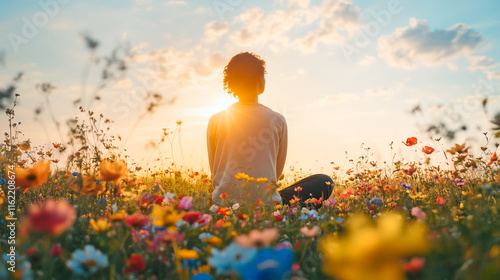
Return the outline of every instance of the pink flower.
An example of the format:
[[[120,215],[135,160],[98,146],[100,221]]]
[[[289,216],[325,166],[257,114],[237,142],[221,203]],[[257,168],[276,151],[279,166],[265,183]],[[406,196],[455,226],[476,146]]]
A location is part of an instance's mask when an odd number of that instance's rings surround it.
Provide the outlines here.
[[[179,202],[177,206],[177,207],[181,208],[185,210],[189,210],[191,209],[193,205],[192,204],[192,197],[188,196],[184,196]]]
[[[234,238],[234,242],[242,247],[252,247],[250,246],[264,247],[268,246],[271,242],[278,238],[279,234],[277,228],[268,228],[261,231],[255,229],[251,231],[248,235],[241,235]]]
[[[200,217],[197,222],[198,226],[203,226],[207,225],[211,222],[212,218],[212,216],[207,214],[205,214]]]
[[[324,206],[328,207],[329,208],[333,208],[337,203],[337,199],[332,197],[330,198],[325,201],[324,202]]]
[[[411,210],[411,215],[415,217],[420,221],[424,221],[426,218],[426,213],[422,211],[419,207],[413,207]]]
[[[300,230],[300,231],[304,236],[309,237],[314,237],[318,235],[321,231],[320,227],[316,225],[310,229],[306,226],[302,227]]]

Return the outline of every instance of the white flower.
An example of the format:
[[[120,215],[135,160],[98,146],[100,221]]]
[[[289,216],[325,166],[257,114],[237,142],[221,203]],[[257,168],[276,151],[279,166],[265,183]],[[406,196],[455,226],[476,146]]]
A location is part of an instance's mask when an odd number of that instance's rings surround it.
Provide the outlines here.
[[[239,209],[240,208],[240,204],[239,203],[235,203],[234,205],[233,203],[232,209],[235,210]]]
[[[104,255],[101,251],[95,249],[95,247],[91,245],[85,245],[85,250],[78,249],[73,252],[71,259],[66,262],[66,264],[75,274],[79,275],[88,276],[98,271],[98,269],[106,267],[109,265],[108,256]]]
[[[112,209],[113,213],[118,211],[118,207],[116,205],[112,205]]]
[[[216,209],[218,209],[220,208],[216,205],[212,205],[209,210],[214,213],[218,210]]]

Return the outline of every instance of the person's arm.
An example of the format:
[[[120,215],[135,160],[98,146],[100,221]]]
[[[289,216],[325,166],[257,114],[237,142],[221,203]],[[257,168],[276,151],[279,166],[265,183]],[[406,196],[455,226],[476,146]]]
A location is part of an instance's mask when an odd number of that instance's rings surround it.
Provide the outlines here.
[[[207,128],[207,145],[208,157],[211,174],[213,174],[213,168],[215,153],[215,137],[213,123],[213,118],[212,116],[209,120]]]
[[[280,137],[279,142],[279,147],[277,160],[276,169],[276,178],[278,181],[283,172],[285,164],[287,153],[288,137],[287,124],[285,119],[283,119],[283,125],[282,125]]]

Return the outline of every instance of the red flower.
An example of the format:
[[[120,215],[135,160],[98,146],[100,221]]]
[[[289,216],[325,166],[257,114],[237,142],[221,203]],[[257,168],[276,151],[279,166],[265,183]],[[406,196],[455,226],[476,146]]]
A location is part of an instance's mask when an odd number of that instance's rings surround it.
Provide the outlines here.
[[[165,197],[161,196],[155,194],[154,197],[154,203],[161,206],[163,202],[164,198]]]
[[[133,214],[126,217],[125,220],[125,224],[130,227],[142,228],[143,227],[149,223],[149,218],[141,213],[139,212],[137,212]]]
[[[424,152],[426,154],[430,154],[435,151],[435,149],[431,147],[427,146],[425,146],[422,148],[422,152]]]
[[[182,219],[187,222],[191,224],[197,222],[202,215],[202,213],[198,211],[191,211],[186,213],[185,213]]]
[[[146,269],[146,264],[142,256],[143,255],[135,254],[131,254],[131,256],[125,260],[125,267],[122,272],[126,274],[133,272],[141,272]]]
[[[26,251],[26,255],[29,259],[37,250],[37,248],[35,247],[31,247]]]
[[[226,193],[224,193],[220,195],[220,198],[224,199],[230,196]]]
[[[226,216],[229,215],[230,210],[224,207],[221,207],[217,209],[216,212],[218,214]]]
[[[418,141],[416,137],[409,137],[411,138],[407,138],[406,143],[405,142],[401,142],[407,146],[412,146],[416,144],[417,144]]]
[[[55,244],[51,247],[50,256],[54,257],[58,257],[62,254],[63,250],[60,244],[58,243]]]
[[[445,204],[446,200],[443,198],[439,196],[438,196],[436,200],[436,202],[438,205],[442,205]]]

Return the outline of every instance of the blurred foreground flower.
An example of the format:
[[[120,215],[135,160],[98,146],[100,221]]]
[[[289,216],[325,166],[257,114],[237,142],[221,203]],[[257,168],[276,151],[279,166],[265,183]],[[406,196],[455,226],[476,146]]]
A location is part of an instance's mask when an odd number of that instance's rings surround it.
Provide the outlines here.
[[[170,206],[164,207],[157,205],[153,205],[153,208],[150,215],[149,215],[152,219],[152,224],[158,226],[162,227],[171,226],[175,225],[179,220],[183,218],[184,214],[184,212],[178,213],[177,210]]]
[[[238,267],[238,273],[243,280],[265,280],[286,279],[290,272],[295,256],[294,251],[288,248],[274,249],[268,247],[257,252],[250,262],[243,264]]]
[[[143,255],[135,254],[131,254],[130,257],[125,260],[125,267],[122,272],[122,273],[126,274],[134,272],[141,272],[146,269],[146,264],[142,256]]]
[[[251,230],[248,235],[242,235],[235,237],[234,242],[240,246],[243,247],[257,246],[258,247],[265,247],[269,245],[273,241],[279,237],[279,233],[277,228],[269,228],[261,231],[256,229]]]
[[[76,209],[65,200],[56,201],[49,199],[42,207],[35,205],[30,205],[28,212],[28,228],[34,232],[43,232],[54,235],[59,235],[73,226],[76,218]]]
[[[66,263],[69,268],[77,275],[88,276],[95,273],[100,269],[108,266],[108,257],[98,250],[96,250],[94,246],[90,245],[85,245],[85,250],[78,249],[73,252],[72,257]]]
[[[100,176],[102,180],[107,181],[117,181],[123,178],[127,175],[127,167],[125,162],[121,160],[120,161],[112,162],[108,159],[103,159],[105,160],[101,161],[100,168]]]
[[[50,161],[43,162],[39,162],[31,168],[27,169],[16,167],[14,173],[16,174],[15,179],[16,185],[20,187],[20,189],[24,192],[28,190],[28,188],[36,187],[41,185],[46,182],[49,176],[50,170]]]
[[[320,243],[320,249],[324,257],[323,269],[326,274],[344,280],[359,280],[363,279],[382,280],[397,280],[404,279],[404,272],[401,263],[401,258],[415,254],[428,252],[430,246],[427,237],[427,230],[424,224],[417,222],[405,224],[405,218],[398,214],[391,213],[382,215],[379,219],[377,224],[373,224],[366,216],[357,214],[351,217],[347,226],[346,235],[340,237],[334,236],[326,236]]]

